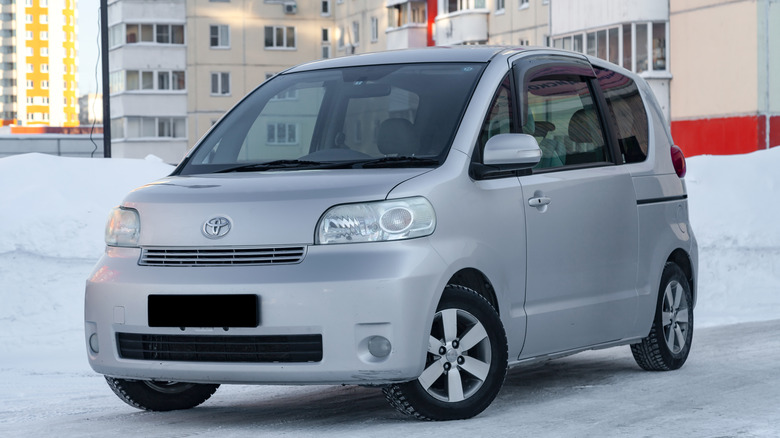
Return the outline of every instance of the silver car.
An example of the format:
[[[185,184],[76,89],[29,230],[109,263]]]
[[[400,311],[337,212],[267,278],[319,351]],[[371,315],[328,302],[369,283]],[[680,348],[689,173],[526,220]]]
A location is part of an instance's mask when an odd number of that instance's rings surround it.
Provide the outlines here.
[[[380,387],[397,410],[421,419],[467,419],[485,410],[499,392],[508,367],[539,362],[590,349],[629,345],[640,368],[671,371],[683,365],[691,348],[697,272],[697,246],[688,219],[684,156],[675,145],[648,84],[627,70],[584,55],[548,49],[424,48],[341,58],[297,66],[266,81],[230,110],[197,144],[169,177],[134,190],[111,214],[106,231],[106,251],[86,283],[85,328],[89,362],[122,400],[138,408],[160,411],[191,408],[207,400],[221,384],[354,384]]]

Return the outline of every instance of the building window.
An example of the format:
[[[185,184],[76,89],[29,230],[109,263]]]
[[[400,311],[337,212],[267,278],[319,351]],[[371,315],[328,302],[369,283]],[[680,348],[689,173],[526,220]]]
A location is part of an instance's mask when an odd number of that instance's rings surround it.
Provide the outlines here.
[[[30,89],[34,88],[34,81],[30,80],[27,80],[26,82],[26,86],[29,90]]]
[[[321,0],[321,15],[325,16],[329,16],[330,14],[330,0]]]
[[[109,28],[109,47],[114,47],[119,46],[122,42],[122,25],[118,24],[113,26]]]
[[[521,9],[525,9],[530,7],[529,2],[529,0],[519,0],[519,8]]]
[[[138,43],[177,44],[184,44],[184,25],[158,24],[125,24],[125,43],[130,44]],[[121,25],[110,27],[109,34],[109,46],[113,47],[122,43],[121,38]]]
[[[25,34],[25,38],[28,40],[32,40],[34,38],[33,33],[32,31],[26,31]]]
[[[329,59],[331,56],[331,46],[329,45],[323,45],[322,47],[322,51],[321,55],[322,59]]]
[[[496,0],[496,11],[504,11],[505,9],[505,0]]]
[[[44,24],[48,24],[48,15],[44,14],[42,15],[40,15],[40,23]]]
[[[270,145],[294,145],[298,143],[298,137],[297,133],[298,129],[297,124],[287,123],[272,123],[267,125],[267,143]]]
[[[296,100],[298,97],[298,90],[292,89],[286,89],[286,90],[276,95],[271,99],[272,101],[287,100]]]
[[[271,26],[265,26],[265,48],[296,48],[295,27]]]
[[[185,118],[179,117],[126,117],[112,120],[111,125],[112,133],[118,138],[186,138],[186,122]],[[114,133],[115,127],[117,132]]]
[[[355,46],[359,45],[360,41],[360,29],[359,22],[357,21],[353,21],[352,24],[352,41]]]
[[[229,33],[229,25],[211,25],[210,28],[210,48],[230,48]]]
[[[46,89],[50,88],[49,87],[49,82],[48,80],[45,80],[41,81],[41,88]]]
[[[557,48],[585,53],[608,61],[638,73],[649,71],[660,72],[668,72],[666,59],[668,49],[666,36],[668,26],[666,22],[660,23],[643,23],[625,24],[604,29],[552,38],[552,45]]]
[[[345,46],[345,33],[344,28],[343,26],[339,26],[338,44],[338,48],[342,50]]]
[[[49,51],[48,47],[44,47],[40,49],[40,56],[47,56],[49,55]]]
[[[170,72],[166,71],[157,72],[157,85],[159,90],[169,90],[171,87],[171,82]]]
[[[26,14],[25,17],[25,22],[28,23],[33,23],[33,15],[29,14]]]
[[[174,90],[186,90],[185,72],[183,71],[171,71],[171,88]]]
[[[218,72],[216,73],[211,73],[211,94],[225,96],[230,95],[230,72]]]
[[[328,43],[330,42],[329,35],[329,29],[323,27],[321,35],[321,39],[322,43]]]
[[[378,40],[378,19],[375,17],[371,17],[371,42],[377,42]]]
[[[47,64],[41,64],[41,72],[48,72],[49,70],[49,65]],[[66,71],[67,73],[67,70]]]
[[[35,65],[30,63],[28,63],[27,66],[27,72],[30,73],[34,73],[35,71]]]
[[[130,91],[139,90],[154,90],[154,73],[150,71],[127,70],[125,75],[126,77],[125,82],[126,90]]]

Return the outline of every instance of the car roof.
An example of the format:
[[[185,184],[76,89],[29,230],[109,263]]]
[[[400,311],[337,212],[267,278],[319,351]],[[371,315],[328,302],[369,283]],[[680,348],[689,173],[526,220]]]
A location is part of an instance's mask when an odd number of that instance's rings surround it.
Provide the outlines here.
[[[372,65],[432,62],[488,62],[497,55],[506,52],[516,53],[527,48],[523,47],[514,48],[490,46],[459,46],[455,47],[441,46],[435,46],[426,48],[397,50],[362,54],[312,62],[293,67],[283,73],[288,73],[333,68]]]

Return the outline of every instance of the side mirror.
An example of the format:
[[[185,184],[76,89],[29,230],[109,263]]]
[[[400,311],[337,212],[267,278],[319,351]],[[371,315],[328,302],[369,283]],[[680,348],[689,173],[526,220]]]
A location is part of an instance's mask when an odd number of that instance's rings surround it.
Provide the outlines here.
[[[536,140],[533,136],[525,134],[498,134],[488,139],[483,152],[483,162],[472,165],[472,176],[478,179],[484,179],[518,175],[520,171],[529,170],[538,164],[542,156],[542,152]]]
[[[542,158],[542,152],[536,140],[533,136],[526,134],[499,134],[490,138],[486,143],[483,154],[483,164],[490,166],[498,166],[511,165],[513,169],[524,169],[536,166]]]

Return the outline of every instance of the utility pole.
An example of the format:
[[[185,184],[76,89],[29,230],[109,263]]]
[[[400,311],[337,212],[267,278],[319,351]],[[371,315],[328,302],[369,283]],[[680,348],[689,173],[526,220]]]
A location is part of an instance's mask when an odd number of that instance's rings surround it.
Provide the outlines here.
[[[110,100],[109,74],[108,57],[108,49],[107,0],[100,0],[100,23],[101,45],[102,84],[103,120],[103,138],[104,158],[111,158]]]

